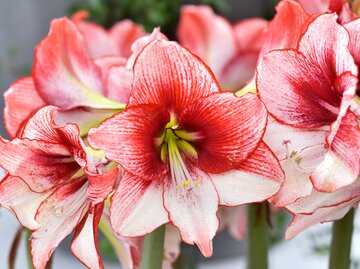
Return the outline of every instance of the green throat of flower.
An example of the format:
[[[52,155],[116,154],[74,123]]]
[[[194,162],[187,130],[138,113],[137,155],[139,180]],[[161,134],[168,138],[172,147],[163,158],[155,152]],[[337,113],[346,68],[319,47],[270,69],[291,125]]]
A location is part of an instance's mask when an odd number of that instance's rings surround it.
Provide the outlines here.
[[[190,132],[180,128],[173,116],[172,116],[170,122],[165,127],[160,137],[156,138],[155,143],[159,151],[161,159],[164,163],[168,163],[170,168],[171,178],[175,180],[177,185],[178,189],[183,188],[185,189],[193,186],[197,187],[201,184],[201,180],[194,179],[190,172],[184,159],[186,158],[197,159],[198,153],[195,145],[199,143],[203,136],[198,132]]]

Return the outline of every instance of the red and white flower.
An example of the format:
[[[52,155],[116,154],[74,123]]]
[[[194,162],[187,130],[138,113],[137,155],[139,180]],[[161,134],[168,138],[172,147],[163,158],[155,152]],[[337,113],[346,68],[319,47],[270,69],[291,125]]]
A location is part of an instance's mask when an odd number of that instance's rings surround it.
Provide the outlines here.
[[[293,230],[299,231],[317,221],[323,221],[336,219],[343,215],[343,208],[350,208],[357,202],[346,204],[355,197],[344,191],[357,182],[360,166],[360,133],[356,117],[349,109],[356,92],[358,71],[348,48],[349,35],[345,28],[339,25],[335,14],[319,15],[310,25],[300,41],[296,49],[277,50],[270,52],[264,56],[258,67],[257,82],[259,93],[273,119],[269,123],[267,132],[264,139],[274,151],[279,158],[286,175],[285,183],[278,194],[272,199],[277,206],[287,206],[293,213],[306,215],[296,215],[294,223],[298,226]],[[323,201],[334,195],[338,199]],[[328,209],[321,207],[339,205]],[[314,197],[325,197],[317,201]],[[288,238],[296,233],[289,232]],[[331,211],[334,215],[325,215]],[[314,215],[307,216],[315,211]]]
[[[239,99],[232,93],[221,93],[219,86],[210,70],[196,57],[176,43],[163,40],[159,40],[151,43],[142,50],[135,63],[133,88],[127,109],[103,122],[99,127],[90,130],[88,138],[91,145],[96,148],[105,150],[107,159],[118,162],[125,168],[125,174],[112,198],[111,215],[111,222],[114,229],[120,236],[141,236],[149,233],[161,225],[170,222],[179,229],[182,240],[190,244],[196,243],[206,257],[212,254],[212,241],[219,224],[216,215],[219,205],[235,206],[247,203],[266,200],[277,192],[282,182],[283,174],[274,155],[261,140],[265,130],[266,120],[266,109],[255,95],[249,94]]]
[[[266,20],[256,18],[244,20],[232,25],[224,18],[215,14],[209,6],[184,6],[181,10],[180,21],[177,31],[177,35],[180,43],[202,59],[211,68],[221,85],[222,89],[229,90],[237,90],[242,87],[254,77],[255,69],[258,58],[263,42],[263,34],[267,24]]]
[[[94,269],[103,267],[97,248],[98,224],[102,213],[104,201],[112,191],[118,174],[118,169],[106,161],[103,154],[85,146],[80,136],[78,127],[73,124],[58,126],[53,122],[59,109],[48,106],[41,109],[29,120],[24,129],[22,136],[11,141],[0,139],[0,150],[2,154],[0,161],[0,166],[6,170],[7,174],[0,184],[0,204],[13,212],[17,217],[21,224],[33,231],[31,238],[31,251],[34,267],[38,269],[43,269],[55,249],[61,241],[74,230],[75,234],[71,247],[72,252],[86,267]]]

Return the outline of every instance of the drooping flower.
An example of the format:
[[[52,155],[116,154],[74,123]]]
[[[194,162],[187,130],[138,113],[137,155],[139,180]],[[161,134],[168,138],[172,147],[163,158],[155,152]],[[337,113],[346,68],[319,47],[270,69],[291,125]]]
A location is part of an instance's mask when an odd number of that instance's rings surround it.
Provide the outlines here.
[[[90,130],[88,138],[91,145],[96,148],[105,150],[107,159],[120,163],[126,171],[112,199],[111,212],[111,222],[114,229],[120,236],[141,236],[149,233],[161,225],[170,222],[179,229],[183,241],[190,244],[196,243],[206,257],[212,254],[212,240],[218,227],[218,220],[216,216],[218,205],[236,206],[246,203],[265,200],[276,193],[281,185],[283,174],[276,159],[266,145],[261,140],[266,126],[266,110],[256,96],[250,93],[239,99],[232,93],[221,93],[219,86],[210,70],[196,57],[176,43],[163,40],[159,40],[151,43],[142,50],[135,63],[133,88],[127,109],[105,121],[98,127]]]
[[[263,33],[267,24],[265,20],[254,18],[241,21],[232,26],[226,19],[217,15],[207,6],[183,6],[181,10],[180,20],[177,32],[178,38],[181,44],[193,53],[197,55],[211,68],[221,85],[222,89],[229,90],[238,90],[253,78],[257,61],[263,42]]]
[[[117,102],[124,93],[116,92],[119,97],[115,102],[106,97],[111,94],[106,86],[107,84],[100,68],[90,57],[85,45],[83,37],[73,22],[66,18],[52,20],[50,32],[47,37],[45,37],[37,47],[35,53],[35,60],[32,76],[21,79],[15,82],[5,94],[5,99],[6,105],[4,113],[4,118],[5,126],[10,136],[15,137],[21,135],[22,128],[29,118],[35,114],[38,109],[47,105],[53,105],[59,107],[62,112],[58,120],[65,123],[69,121],[78,123],[83,134],[86,133],[89,128],[105,118],[124,108],[124,104]]]
[[[43,269],[55,249],[61,241],[73,231],[76,231],[71,247],[72,252],[86,267],[94,269],[103,267],[97,248],[98,224],[102,213],[104,201],[113,189],[118,173],[118,168],[107,162],[102,153],[85,146],[80,136],[78,127],[73,124],[57,126],[54,121],[58,109],[50,105],[39,110],[27,123],[21,137],[10,141],[0,139],[0,148],[2,155],[0,162],[0,166],[6,170],[7,174],[0,184],[0,205],[5,207],[12,211],[22,225],[33,231],[31,238],[31,252],[35,269]]]
[[[277,206],[286,206],[290,208],[292,203],[301,198],[316,192],[313,187],[318,191],[327,192],[333,192],[355,182],[359,174],[360,149],[360,135],[356,118],[349,108],[356,91],[358,70],[348,49],[349,37],[348,32],[336,22],[337,18],[336,14],[325,14],[318,17],[309,25],[308,29],[301,39],[296,49],[288,49],[273,51],[265,55],[259,65],[257,76],[257,85],[260,96],[274,120],[270,121],[267,132],[264,139],[274,151],[276,155],[280,159],[286,175],[286,179],[279,193],[272,199]],[[312,207],[311,202],[312,198],[304,198],[303,201],[309,201],[308,207]],[[342,202],[349,202],[348,196],[344,194]]]

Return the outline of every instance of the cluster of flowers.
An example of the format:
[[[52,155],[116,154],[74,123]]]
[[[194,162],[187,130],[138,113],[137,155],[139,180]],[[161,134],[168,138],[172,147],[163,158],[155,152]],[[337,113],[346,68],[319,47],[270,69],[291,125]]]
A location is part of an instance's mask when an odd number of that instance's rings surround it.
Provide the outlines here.
[[[197,244],[204,256],[212,256],[212,240],[221,225],[229,226],[235,236],[242,237],[244,204],[268,200],[273,206],[285,208],[295,215],[286,233],[286,238],[291,238],[310,225],[341,218],[360,201],[360,149],[358,71],[360,63],[360,20],[346,1],[284,1],[279,2],[276,16],[269,22],[259,19],[249,19],[233,25],[205,6],[183,6],[177,34],[179,43],[170,41],[157,29],[147,35],[141,27],[127,20],[117,23],[109,31],[85,20],[87,14],[80,12],[71,19],[64,18],[52,20],[50,32],[36,48],[32,75],[15,82],[5,94],[5,126],[12,140],[0,139],[0,166],[6,170],[6,175],[0,184],[0,204],[12,211],[22,225],[33,231],[31,238],[31,251],[35,268],[43,269],[55,248],[66,236],[75,231],[70,251],[90,269],[103,268],[97,246],[99,221],[111,227],[127,255],[118,254],[127,268],[138,268],[141,258],[142,236],[167,223],[165,263],[168,268],[177,257],[179,239],[190,244]]]

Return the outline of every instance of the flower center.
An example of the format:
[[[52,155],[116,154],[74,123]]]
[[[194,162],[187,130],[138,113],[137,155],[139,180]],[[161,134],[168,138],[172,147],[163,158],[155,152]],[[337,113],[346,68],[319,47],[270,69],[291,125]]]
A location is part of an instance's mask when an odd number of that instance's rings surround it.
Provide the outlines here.
[[[198,143],[202,139],[202,135],[198,132],[191,132],[181,129],[172,115],[170,122],[166,125],[164,130],[160,137],[156,138],[155,143],[160,152],[160,156],[162,161],[169,164],[171,177],[176,183],[178,189],[183,188],[189,188],[193,185],[196,187],[202,184],[200,179],[193,179],[193,176],[186,161],[190,159],[197,159],[198,154],[194,144]]]

